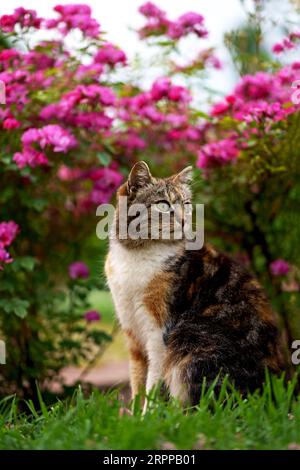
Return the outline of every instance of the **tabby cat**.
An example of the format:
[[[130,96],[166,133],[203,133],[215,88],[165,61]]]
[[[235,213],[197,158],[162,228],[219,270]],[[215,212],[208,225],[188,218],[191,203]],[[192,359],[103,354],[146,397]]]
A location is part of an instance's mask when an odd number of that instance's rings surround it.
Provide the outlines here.
[[[138,239],[134,237],[125,239],[118,235],[120,212],[118,203],[115,215],[114,226],[117,236],[111,238],[105,269],[120,324],[127,337],[130,356],[130,373],[133,398],[145,386],[148,393],[158,382],[163,382],[169,393],[184,403],[193,405],[199,402],[202,382],[205,376],[208,385],[218,377],[217,388],[226,373],[241,393],[259,388],[263,382],[266,368],[275,373],[281,371],[281,357],[279,349],[279,339],[273,313],[262,289],[254,277],[234,260],[206,244],[199,250],[187,250],[183,239]],[[145,204],[150,218],[150,207],[170,212],[175,204],[183,207],[190,203],[192,168],[188,167],[176,175],[163,179],[153,178],[146,163],[138,161],[133,168],[127,180],[118,190],[117,201],[126,195],[128,208],[135,204]],[[134,216],[128,219],[128,223],[133,220]]]

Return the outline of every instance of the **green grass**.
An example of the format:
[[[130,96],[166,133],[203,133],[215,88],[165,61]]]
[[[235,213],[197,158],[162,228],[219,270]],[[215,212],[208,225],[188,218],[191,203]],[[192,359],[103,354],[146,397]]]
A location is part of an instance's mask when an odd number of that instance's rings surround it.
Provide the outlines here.
[[[0,449],[154,449],[165,448],[190,449],[194,448],[217,449],[286,449],[292,444],[300,444],[300,399],[295,394],[295,381],[285,386],[282,379],[268,378],[262,394],[256,393],[243,398],[236,392],[224,386],[218,398],[214,394],[212,388],[204,393],[199,406],[194,410],[184,410],[175,402],[167,402],[160,398],[154,397],[145,416],[141,416],[140,407],[135,404],[132,416],[122,412],[122,404],[118,400],[116,391],[106,394],[95,392],[88,398],[84,398],[79,388],[70,402],[58,402],[50,408],[46,407],[40,398],[41,409],[38,413],[32,403],[27,404],[31,412],[28,416],[17,414],[18,405],[15,398],[9,397],[0,403]]]

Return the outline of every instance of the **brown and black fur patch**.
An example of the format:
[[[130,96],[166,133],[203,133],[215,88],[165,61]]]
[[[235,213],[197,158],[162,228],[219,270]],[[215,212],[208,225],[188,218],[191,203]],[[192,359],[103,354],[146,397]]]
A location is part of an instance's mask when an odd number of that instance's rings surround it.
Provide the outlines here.
[[[264,379],[265,367],[276,373],[281,369],[281,357],[279,349],[279,338],[273,315],[262,289],[254,278],[236,262],[223,254],[219,254],[204,246],[200,251],[187,251],[178,259],[170,260],[166,270],[173,273],[172,291],[169,296],[168,319],[164,326],[164,339],[167,349],[167,367],[179,367],[182,382],[186,384],[191,404],[199,403],[201,384],[205,376],[208,386],[219,375],[219,385],[226,373],[231,381],[243,392],[260,387]]]
[[[171,290],[173,277],[174,277],[173,273],[169,272],[163,272],[156,275],[150,282],[145,290],[145,294],[143,300],[148,312],[152,315],[156,322],[161,328],[167,320],[168,314],[168,301]]]

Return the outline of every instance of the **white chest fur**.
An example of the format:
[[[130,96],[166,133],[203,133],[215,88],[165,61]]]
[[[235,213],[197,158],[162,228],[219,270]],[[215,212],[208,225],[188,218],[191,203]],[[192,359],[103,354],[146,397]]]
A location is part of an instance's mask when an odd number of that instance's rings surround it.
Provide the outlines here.
[[[148,284],[156,274],[160,273],[163,265],[168,258],[174,254],[178,250],[178,246],[169,244],[153,244],[145,248],[133,249],[128,249],[122,246],[116,239],[111,242],[109,257],[109,269],[106,270],[109,286],[111,290],[117,313],[120,322],[123,328],[132,330],[146,350],[149,339],[153,334],[157,333],[158,327],[155,323],[151,315],[148,314],[143,302],[144,293]]]

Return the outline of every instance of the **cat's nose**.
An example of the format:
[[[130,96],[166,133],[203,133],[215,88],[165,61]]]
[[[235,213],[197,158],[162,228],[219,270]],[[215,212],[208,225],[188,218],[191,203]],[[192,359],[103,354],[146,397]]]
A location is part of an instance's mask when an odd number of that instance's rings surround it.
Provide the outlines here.
[[[174,211],[174,213],[175,223],[176,223],[178,227],[183,228],[184,226],[184,212],[183,207],[178,205]]]

